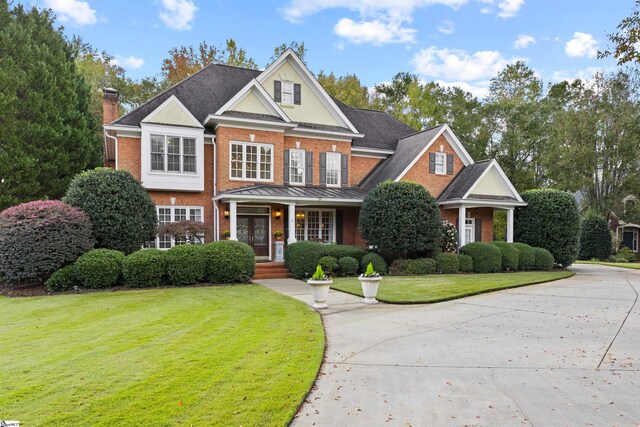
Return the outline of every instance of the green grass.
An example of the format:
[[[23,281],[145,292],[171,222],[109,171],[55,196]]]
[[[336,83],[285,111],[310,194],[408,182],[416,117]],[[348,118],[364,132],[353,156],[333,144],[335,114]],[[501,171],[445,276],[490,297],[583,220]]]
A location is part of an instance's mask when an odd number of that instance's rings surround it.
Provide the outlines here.
[[[394,276],[385,276],[380,284],[377,299],[389,303],[433,303],[503,289],[551,281],[569,277],[575,274],[569,271],[553,271],[549,272],[526,272],[483,274],[434,275],[406,277]],[[360,283],[357,278],[339,278],[334,280],[332,288],[341,291],[363,297]]]
[[[285,425],[293,417],[315,380],[324,352],[324,335],[319,315],[302,303],[255,285],[165,289],[0,299],[0,419],[18,419],[23,426],[63,425],[68,426],[131,425],[159,426],[172,425]]]
[[[576,261],[577,264],[586,264],[601,265],[617,267],[633,269],[640,269],[640,263],[617,263],[611,262],[591,261]]]

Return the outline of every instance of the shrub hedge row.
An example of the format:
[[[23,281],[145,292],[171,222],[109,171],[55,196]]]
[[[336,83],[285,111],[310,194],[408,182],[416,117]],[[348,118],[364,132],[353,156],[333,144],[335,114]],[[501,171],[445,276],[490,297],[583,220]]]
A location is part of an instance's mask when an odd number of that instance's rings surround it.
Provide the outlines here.
[[[301,241],[287,245],[285,252],[285,264],[295,279],[307,279],[314,273],[317,265],[322,263],[324,271],[328,273],[327,268],[335,274],[344,274],[338,268],[338,260],[345,257],[354,258],[361,267],[365,256],[369,257],[373,256],[363,249],[356,246],[348,245],[339,245],[335,244],[325,245],[316,242],[308,241]],[[373,254],[377,256],[374,263],[374,268],[382,273],[386,273],[386,265],[383,260],[379,255]],[[324,264],[320,260],[324,258]],[[369,260],[367,263],[374,260]]]
[[[460,249],[460,253],[470,256],[473,260],[473,272],[478,273],[492,273],[500,271],[502,268],[502,253],[499,248],[489,243],[481,242],[476,242],[465,245]]]

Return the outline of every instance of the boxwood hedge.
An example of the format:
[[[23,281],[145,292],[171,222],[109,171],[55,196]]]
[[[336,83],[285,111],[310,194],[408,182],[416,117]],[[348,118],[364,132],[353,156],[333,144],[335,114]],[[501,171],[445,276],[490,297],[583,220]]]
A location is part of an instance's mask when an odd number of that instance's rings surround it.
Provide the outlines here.
[[[389,273],[392,275],[401,276],[415,276],[433,274],[436,272],[436,262],[434,259],[426,258],[420,258],[416,259],[397,259],[392,262]]]
[[[490,242],[491,244],[499,248],[502,254],[502,270],[507,271],[515,271],[519,269],[519,265],[520,261],[519,252],[513,245],[514,244],[501,241]]]
[[[338,258],[339,272],[341,276],[348,277],[357,275],[357,270],[358,272],[359,265],[358,261],[354,258],[350,257],[343,257],[339,259]]]
[[[545,271],[552,270],[554,266],[554,259],[552,254],[547,250],[543,248],[539,248],[535,247],[537,248],[533,248],[535,253],[535,270]]]
[[[248,283],[255,274],[256,267],[255,254],[252,248],[248,245],[242,242],[224,240],[203,245],[202,249],[205,259],[204,279],[208,282],[214,284],[244,283]]]
[[[535,252],[534,248],[526,244],[520,242],[516,242],[512,244],[514,248],[518,251],[519,257],[519,270],[535,270]]]
[[[372,263],[374,270],[380,274],[384,275],[388,273],[387,266],[386,262],[382,256],[374,252],[370,252],[364,255],[360,264],[361,271],[365,271],[369,263]]]
[[[74,265],[73,271],[81,287],[86,288],[107,288],[115,286],[121,283],[122,273],[122,266],[125,256],[122,252],[108,249],[95,249],[86,253],[77,259]]]
[[[455,253],[441,253],[435,257],[437,272],[443,274],[454,274],[458,273],[460,269],[459,258]]]
[[[184,244],[172,248],[165,253],[165,260],[167,279],[169,285],[192,285],[204,280],[205,274],[206,257],[202,245]]]
[[[473,271],[477,273],[490,273],[499,272],[502,267],[502,252],[496,246],[483,242],[475,242],[466,245],[460,249],[461,254],[470,256],[473,260]]]
[[[335,257],[331,256],[324,256],[320,258],[319,263],[322,267],[326,275],[332,277],[338,273],[338,261]]]
[[[51,292],[60,292],[74,289],[79,283],[76,277],[74,272],[74,268],[73,263],[72,265],[68,265],[56,271],[45,283],[47,290]]]
[[[463,254],[459,254],[458,256],[459,266],[459,271],[462,273],[469,273],[473,272],[473,260],[471,256]]]
[[[165,253],[157,249],[144,249],[135,252],[127,256],[124,260],[122,265],[123,275],[123,281],[125,286],[138,288],[149,287],[158,287],[166,284],[166,278]]]

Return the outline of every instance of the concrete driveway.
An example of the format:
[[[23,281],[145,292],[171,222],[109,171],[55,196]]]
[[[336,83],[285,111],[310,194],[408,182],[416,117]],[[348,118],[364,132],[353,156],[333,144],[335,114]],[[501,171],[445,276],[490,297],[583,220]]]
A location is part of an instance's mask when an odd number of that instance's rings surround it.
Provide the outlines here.
[[[406,306],[392,305],[363,306],[358,298],[332,291],[329,300],[331,309],[323,315],[327,338],[326,359],[314,389],[295,420],[294,425],[342,426],[351,425],[375,425],[430,426],[437,425],[640,426],[640,304],[636,304],[640,287],[640,271],[597,266],[575,265],[576,276],[561,281],[486,294],[439,304]],[[264,285],[309,303],[309,292],[300,281],[264,281]]]

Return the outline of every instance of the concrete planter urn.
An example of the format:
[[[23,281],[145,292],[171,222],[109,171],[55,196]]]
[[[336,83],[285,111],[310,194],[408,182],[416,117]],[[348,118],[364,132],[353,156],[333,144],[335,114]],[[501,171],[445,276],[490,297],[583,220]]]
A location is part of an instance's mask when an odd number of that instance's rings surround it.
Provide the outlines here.
[[[379,302],[376,298],[377,292],[378,292],[379,284],[382,279],[383,278],[379,276],[369,277],[362,275],[358,278],[360,281],[364,298],[363,303],[368,304],[376,304]]]
[[[328,309],[327,301],[330,287],[333,281],[329,279],[323,280],[316,280],[312,278],[307,281],[311,288],[314,303],[312,307],[317,310],[322,309]]]

